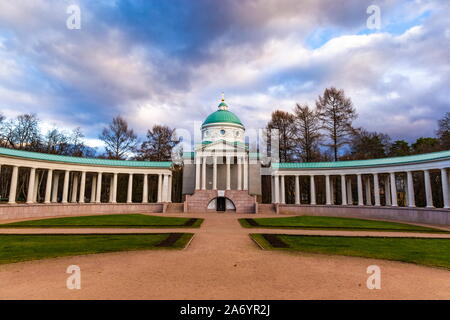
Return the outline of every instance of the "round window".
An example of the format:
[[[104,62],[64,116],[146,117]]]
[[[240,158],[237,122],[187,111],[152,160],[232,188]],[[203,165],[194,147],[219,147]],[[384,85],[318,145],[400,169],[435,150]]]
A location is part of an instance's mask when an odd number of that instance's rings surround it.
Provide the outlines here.
[[[239,137],[240,136],[240,132],[238,131],[236,131],[235,134],[236,137]]]
[[[223,129],[220,130],[221,135],[225,135],[226,131]]]

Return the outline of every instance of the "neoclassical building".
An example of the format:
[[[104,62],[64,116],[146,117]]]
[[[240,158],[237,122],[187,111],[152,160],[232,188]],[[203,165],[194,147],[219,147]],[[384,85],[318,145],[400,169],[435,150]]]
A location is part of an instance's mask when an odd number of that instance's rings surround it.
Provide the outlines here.
[[[2,200],[0,206],[0,219],[9,219],[40,216],[140,212],[207,212],[224,211],[242,213],[282,213],[369,217],[450,225],[450,201],[449,197],[450,151],[401,157],[368,160],[313,163],[281,163],[268,161],[259,154],[250,151],[245,139],[245,126],[222,99],[217,109],[205,119],[201,127],[201,142],[190,152],[183,154],[182,203],[172,203],[172,162],[126,161],[82,158],[45,154],[0,148],[0,167],[7,179],[2,182]],[[18,176],[27,177],[26,190],[21,191],[25,198],[18,197]],[[418,208],[415,194],[423,195],[424,205]],[[119,185],[126,189],[126,195],[119,196],[117,192]],[[271,200],[262,202],[263,194]]]

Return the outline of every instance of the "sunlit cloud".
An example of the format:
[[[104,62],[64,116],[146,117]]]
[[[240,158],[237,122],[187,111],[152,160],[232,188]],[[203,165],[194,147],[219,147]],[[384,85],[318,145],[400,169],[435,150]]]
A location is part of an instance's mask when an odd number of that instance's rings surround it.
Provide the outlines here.
[[[26,112],[36,113],[41,119],[43,128],[83,128],[89,145],[102,146],[97,136],[114,115],[122,114],[141,137],[153,124],[164,124],[193,131],[194,121],[201,121],[217,107],[221,92],[225,92],[230,107],[250,129],[264,127],[274,109],[291,110],[297,102],[312,105],[326,87],[333,86],[343,89],[352,99],[359,115],[356,125],[412,141],[418,137],[434,135],[437,120],[449,109],[450,60],[448,54],[450,46],[449,6],[439,0],[418,1],[394,0],[376,1],[381,8],[382,26],[380,30],[368,30],[366,26],[366,9],[373,1],[290,0],[238,1],[177,0],[169,3],[158,1],[69,1],[80,6],[83,20],[81,30],[68,30],[65,25],[67,1],[48,0],[21,1],[5,0],[0,3],[0,110],[7,118]]]

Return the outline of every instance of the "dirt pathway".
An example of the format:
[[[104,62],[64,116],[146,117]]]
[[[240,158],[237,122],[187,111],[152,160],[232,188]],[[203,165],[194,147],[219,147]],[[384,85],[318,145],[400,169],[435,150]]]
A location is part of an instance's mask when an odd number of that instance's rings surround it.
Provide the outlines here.
[[[186,250],[142,251],[78,256],[19,263],[0,266],[0,298],[5,299],[213,299],[426,299],[450,299],[450,272],[446,270],[383,260],[260,250],[249,238],[248,233],[262,230],[241,228],[237,220],[238,216],[225,214],[196,215],[206,219],[201,229],[175,229],[179,232],[192,231],[196,234],[190,246]],[[380,266],[382,273],[382,290],[370,290],[366,288],[366,268],[373,264]],[[68,290],[66,286],[66,268],[73,264],[80,266],[82,274],[82,290]],[[316,230],[284,230],[283,233],[315,234]],[[263,232],[279,232],[279,230],[263,229]],[[140,230],[140,232],[157,232],[161,230]],[[349,231],[326,231],[335,234]],[[74,232],[63,228],[62,232]]]

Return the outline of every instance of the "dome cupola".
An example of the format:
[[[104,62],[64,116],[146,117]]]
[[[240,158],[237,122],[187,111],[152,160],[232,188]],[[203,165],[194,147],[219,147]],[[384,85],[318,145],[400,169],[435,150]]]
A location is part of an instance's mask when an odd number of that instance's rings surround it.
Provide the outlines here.
[[[201,128],[202,132],[202,142],[207,143],[212,142],[220,140],[225,140],[231,142],[243,142],[244,137],[245,127],[237,116],[232,112],[228,110],[228,106],[223,95],[221,101],[218,106],[218,110],[214,112],[207,117],[203,123]]]
[[[216,123],[228,123],[244,127],[242,123],[238,117],[233,113],[229,111],[228,110],[228,106],[225,102],[224,96],[223,95],[221,101],[218,106],[218,110],[209,115],[205,120],[202,125],[202,127]]]

